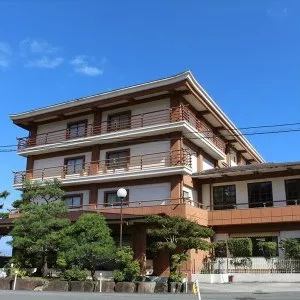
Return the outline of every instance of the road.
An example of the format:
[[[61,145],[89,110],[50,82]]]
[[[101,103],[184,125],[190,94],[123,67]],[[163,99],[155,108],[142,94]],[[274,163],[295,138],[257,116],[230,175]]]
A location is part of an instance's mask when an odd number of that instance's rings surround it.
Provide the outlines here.
[[[75,293],[67,292],[69,293],[57,292],[39,292],[7,291],[0,291],[0,300],[37,300],[41,299],[46,300],[95,300],[93,299],[102,300],[139,300],[137,299],[146,300],[190,300],[197,299],[196,296],[188,294],[116,294],[118,293],[110,294],[88,293]],[[224,293],[216,292],[208,292],[206,291],[202,293],[202,300],[211,300],[215,299],[222,300],[271,300],[300,300],[300,291],[280,292],[272,292],[270,293],[257,291],[253,293],[229,292]]]

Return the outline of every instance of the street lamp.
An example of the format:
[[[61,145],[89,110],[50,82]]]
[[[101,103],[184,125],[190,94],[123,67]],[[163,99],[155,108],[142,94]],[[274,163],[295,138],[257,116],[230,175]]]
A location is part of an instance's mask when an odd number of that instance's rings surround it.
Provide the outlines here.
[[[119,188],[117,192],[118,199],[119,197],[121,201],[120,212],[120,237],[119,246],[120,248],[122,247],[122,243],[123,227],[123,200],[126,198],[127,194],[127,190],[123,188]]]

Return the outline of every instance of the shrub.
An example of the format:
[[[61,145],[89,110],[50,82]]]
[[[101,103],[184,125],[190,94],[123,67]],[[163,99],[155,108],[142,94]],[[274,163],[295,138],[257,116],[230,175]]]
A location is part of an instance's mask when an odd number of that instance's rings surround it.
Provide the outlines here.
[[[267,259],[273,257],[275,257],[277,253],[277,243],[275,242],[268,242],[261,241],[258,245],[263,251],[264,257]]]
[[[215,257],[227,257],[227,245],[226,241],[222,240],[215,242],[214,245],[214,251]]]
[[[297,239],[289,238],[288,239],[282,240],[281,243],[281,247],[284,252],[285,256],[285,258],[292,259],[300,259],[300,243]]]
[[[140,265],[138,261],[133,259],[133,252],[131,248],[129,247],[123,247],[116,252],[116,256],[115,260],[118,265],[119,265],[119,269],[115,270],[114,270],[113,274],[115,282],[121,282],[126,281],[130,282],[134,280],[140,273]]]
[[[83,270],[79,268],[81,267],[75,266],[74,266],[70,269],[65,270],[62,274],[64,278],[65,279],[69,281],[85,281],[87,278],[88,274],[87,270]]]
[[[253,247],[252,242],[250,238],[231,238],[227,240],[228,248],[228,249],[230,253],[233,257],[251,257],[252,255]]]

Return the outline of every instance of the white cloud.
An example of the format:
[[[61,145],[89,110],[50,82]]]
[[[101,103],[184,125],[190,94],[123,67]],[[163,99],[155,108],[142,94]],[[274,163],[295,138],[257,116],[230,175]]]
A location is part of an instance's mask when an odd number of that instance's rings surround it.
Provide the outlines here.
[[[50,58],[46,56],[44,56],[41,58],[29,61],[25,66],[28,67],[33,67],[42,68],[51,69],[55,68],[59,66],[63,63],[64,59],[61,57]]]
[[[104,71],[100,68],[89,64],[89,59],[87,56],[83,55],[79,55],[77,56],[69,62],[73,67],[75,72],[83,74],[89,76],[95,76],[102,75]]]
[[[275,1],[267,10],[267,15],[272,19],[279,20],[283,20],[287,18],[288,16],[288,9],[285,5],[286,3],[282,4],[284,3],[280,1]]]
[[[21,55],[24,56],[28,55],[28,53],[31,54],[44,54],[44,55],[48,54],[52,54],[58,52],[60,48],[59,47],[55,47],[48,43],[48,42],[44,40],[30,39],[29,38],[22,40],[20,43],[20,47]]]
[[[1,69],[5,69],[5,68],[9,67],[11,60],[12,50],[9,44],[10,43],[4,42],[0,42],[0,67]]]
[[[11,55],[12,54],[12,50],[9,44],[10,43],[4,42],[0,42],[0,53],[8,55]]]

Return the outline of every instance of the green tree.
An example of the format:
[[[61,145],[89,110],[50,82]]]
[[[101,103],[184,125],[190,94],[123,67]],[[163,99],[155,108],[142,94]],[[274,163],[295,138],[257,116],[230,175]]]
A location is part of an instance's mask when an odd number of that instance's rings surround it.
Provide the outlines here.
[[[22,201],[25,203],[36,203],[34,204],[43,203],[49,203],[61,200],[64,195],[64,191],[61,189],[60,185],[61,185],[59,180],[57,179],[53,179],[55,180],[46,180],[41,183],[40,181],[28,182],[28,181],[23,184],[23,190]]]
[[[288,239],[285,239],[280,242],[281,248],[284,252],[285,256],[285,258],[299,260],[300,258],[300,242],[296,239],[290,238],[286,238]]]
[[[10,194],[9,192],[5,190],[6,191],[0,192],[0,198],[2,199],[6,199]],[[8,217],[8,213],[4,212],[2,212],[1,214],[0,212],[0,216],[1,220],[2,218],[4,219]],[[4,205],[3,203],[0,203],[0,209],[2,209]]]
[[[10,234],[14,239],[9,243],[14,247],[13,261],[22,267],[36,267],[38,271],[37,273],[47,277],[48,273],[48,263],[53,260],[59,251],[64,237],[63,230],[70,225],[70,220],[64,217],[67,212],[67,208],[65,204],[61,199],[63,192],[58,185],[57,181],[52,182],[48,181],[45,185],[37,182],[31,185],[27,182],[23,193],[23,204],[20,205],[21,216],[15,219],[13,228]],[[51,196],[52,202],[46,194],[48,189]]]
[[[64,244],[64,249],[60,253],[57,262],[58,266],[64,271],[71,269],[77,266],[82,269],[90,270],[93,280],[96,280],[95,275],[96,268],[106,262],[111,261],[114,257],[115,250],[116,250],[114,241],[111,236],[111,232],[104,217],[100,214],[90,213],[85,213],[78,220],[67,229],[65,231],[66,238]]]
[[[181,279],[182,275],[179,271],[181,263],[188,259],[187,252],[192,249],[201,250],[210,250],[210,243],[206,239],[211,237],[214,233],[210,228],[204,227],[194,222],[179,216],[163,216],[155,215],[147,217],[147,220],[153,227],[147,230],[148,235],[154,239],[154,243],[152,245],[153,250],[167,249],[169,253],[170,275],[170,281],[176,281]]]
[[[139,275],[141,271],[140,268],[140,264],[138,260],[134,260],[133,256],[133,252],[131,248],[129,247],[121,247],[123,248],[117,250],[116,255],[115,261],[119,266],[120,267],[113,272],[114,278],[116,282],[121,282],[125,281],[130,282],[134,280],[135,277]]]

